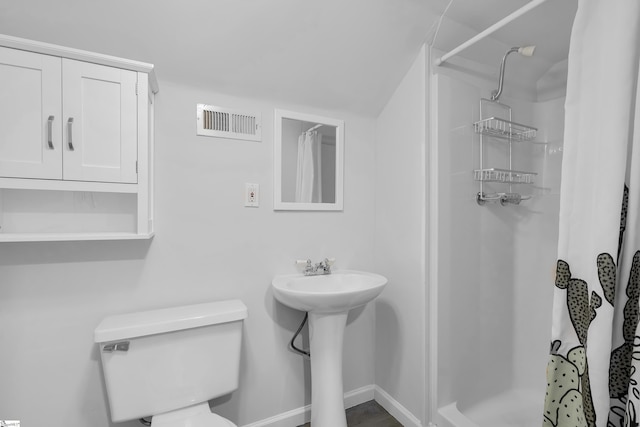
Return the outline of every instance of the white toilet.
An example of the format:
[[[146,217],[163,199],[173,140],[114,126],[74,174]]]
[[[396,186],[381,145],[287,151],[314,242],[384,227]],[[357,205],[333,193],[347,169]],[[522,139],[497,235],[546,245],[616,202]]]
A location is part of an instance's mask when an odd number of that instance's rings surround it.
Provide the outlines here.
[[[106,317],[94,331],[94,341],[99,344],[107,393],[113,422],[119,422],[152,416],[152,427],[237,427],[234,423],[211,412],[207,401],[231,392],[238,387],[240,355],[243,319],[247,318],[247,307],[239,300],[229,300]]]

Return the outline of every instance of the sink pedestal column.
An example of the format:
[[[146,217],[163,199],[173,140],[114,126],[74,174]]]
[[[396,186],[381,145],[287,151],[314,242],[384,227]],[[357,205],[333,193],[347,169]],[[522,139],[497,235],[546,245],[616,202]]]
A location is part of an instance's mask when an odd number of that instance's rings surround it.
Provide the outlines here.
[[[344,405],[344,397],[342,371],[342,360],[344,331],[349,311],[337,313],[319,313],[309,312],[312,396],[311,427],[347,427]]]

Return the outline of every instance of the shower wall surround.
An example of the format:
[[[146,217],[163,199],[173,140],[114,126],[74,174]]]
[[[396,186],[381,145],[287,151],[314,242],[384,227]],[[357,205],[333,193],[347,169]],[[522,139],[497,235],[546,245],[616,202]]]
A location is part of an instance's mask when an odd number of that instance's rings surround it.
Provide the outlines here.
[[[499,413],[517,405],[521,419],[512,425],[534,425],[539,423],[546,381],[545,372],[549,342],[550,320],[557,241],[557,228],[564,97],[535,103],[536,93],[511,89],[501,100],[513,108],[515,123],[533,123],[539,130],[536,140],[544,143],[514,144],[513,169],[539,171],[532,188],[535,197],[516,206],[485,205],[481,207],[476,204],[477,183],[473,181],[472,174],[479,157],[478,137],[470,124],[479,117],[478,99],[490,93],[494,83],[472,75],[451,70],[438,69],[432,86],[437,92],[438,207],[438,263],[437,300],[437,354],[438,365],[436,407],[441,408],[454,403],[459,411],[480,427],[495,425]],[[504,403],[492,410],[494,419],[483,417],[493,397]],[[434,416],[439,426],[450,427],[461,425],[444,418],[439,412]]]

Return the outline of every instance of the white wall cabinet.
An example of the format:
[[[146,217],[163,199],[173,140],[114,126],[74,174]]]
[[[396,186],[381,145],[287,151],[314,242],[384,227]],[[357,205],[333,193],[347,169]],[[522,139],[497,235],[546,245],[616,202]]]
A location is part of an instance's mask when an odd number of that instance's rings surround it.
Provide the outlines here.
[[[137,72],[8,48],[0,48],[0,91],[11,95],[0,99],[0,114],[4,117],[0,133],[0,173],[2,177],[57,179],[84,181],[136,183],[137,139]]]
[[[68,48],[0,35],[0,122],[0,241],[85,240],[150,238],[153,234],[153,99],[158,90],[152,65]]]

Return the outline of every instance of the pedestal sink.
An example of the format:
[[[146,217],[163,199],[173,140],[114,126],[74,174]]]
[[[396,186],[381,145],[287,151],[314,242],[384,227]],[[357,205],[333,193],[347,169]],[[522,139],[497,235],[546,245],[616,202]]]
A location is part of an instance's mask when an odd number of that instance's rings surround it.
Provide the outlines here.
[[[347,427],[343,400],[342,363],[343,340],[347,317],[349,310],[367,303],[379,295],[387,283],[387,279],[381,275],[360,271],[340,270],[327,275],[305,276],[301,274],[276,276],[271,283],[275,299],[288,306],[309,313],[312,397],[311,427]]]

